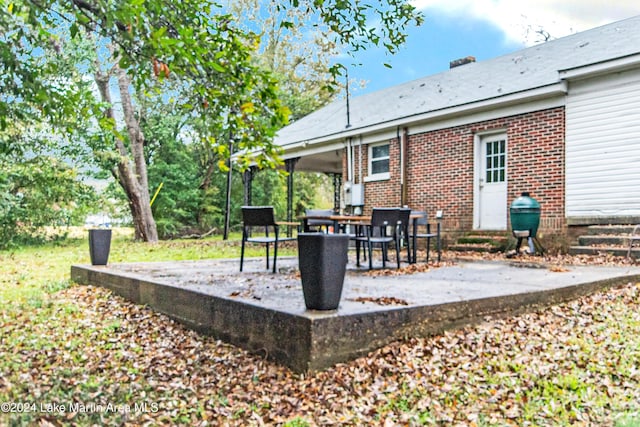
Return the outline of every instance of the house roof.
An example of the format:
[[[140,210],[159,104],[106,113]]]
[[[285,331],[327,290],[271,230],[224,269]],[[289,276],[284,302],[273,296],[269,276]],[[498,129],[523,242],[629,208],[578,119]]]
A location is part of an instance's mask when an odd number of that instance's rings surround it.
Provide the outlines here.
[[[413,116],[446,110],[451,108],[494,99],[498,102],[500,98],[558,84],[562,78],[560,72],[609,61],[640,53],[640,16],[631,18],[544,43],[492,59],[459,66],[443,72],[350,99],[350,125],[347,129],[347,110],[345,100],[338,100],[300,119],[279,131],[275,140],[276,144],[283,146],[307,142],[335,140],[357,131],[364,134],[370,127],[401,120],[409,121]]]

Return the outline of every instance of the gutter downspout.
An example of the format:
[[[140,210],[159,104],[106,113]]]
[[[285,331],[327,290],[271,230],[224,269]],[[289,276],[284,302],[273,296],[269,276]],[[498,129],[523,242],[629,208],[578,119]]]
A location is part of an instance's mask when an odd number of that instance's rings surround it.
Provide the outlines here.
[[[346,142],[347,160],[347,181],[352,183],[353,179],[353,162],[351,137],[349,137]]]
[[[362,134],[360,134],[359,137],[359,152],[358,179],[358,183],[362,185],[362,176],[363,172],[362,167],[363,156],[362,151]]]
[[[408,173],[408,161],[407,157],[408,135],[408,129],[409,128],[405,127],[402,134],[402,138],[400,142],[400,153],[401,175],[401,206],[405,206],[408,205],[408,187],[407,183]],[[399,134],[399,127],[398,132]]]

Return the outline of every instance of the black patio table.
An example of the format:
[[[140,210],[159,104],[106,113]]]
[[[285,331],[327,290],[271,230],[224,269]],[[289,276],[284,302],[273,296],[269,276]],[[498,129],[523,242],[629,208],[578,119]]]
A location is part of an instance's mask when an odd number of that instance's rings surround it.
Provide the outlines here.
[[[332,215],[308,215],[300,216],[299,218],[303,223],[303,228],[305,232],[309,230],[308,220],[328,220],[333,221],[333,232],[339,232],[346,228],[341,226],[351,225],[356,227],[369,225],[371,220],[371,215],[354,215],[334,214]],[[411,213],[410,218],[413,224],[414,230],[421,215]],[[414,264],[416,261],[416,257],[411,255],[412,251],[409,251],[409,263]],[[410,242],[411,247],[415,249],[416,241],[415,232]]]

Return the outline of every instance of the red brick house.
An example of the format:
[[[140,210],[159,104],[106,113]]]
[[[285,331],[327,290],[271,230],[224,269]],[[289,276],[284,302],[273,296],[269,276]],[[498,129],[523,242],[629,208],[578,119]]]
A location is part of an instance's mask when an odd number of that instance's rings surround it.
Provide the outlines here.
[[[552,41],[480,63],[469,58],[445,72],[351,99],[348,112],[345,100],[337,101],[295,122],[279,132],[276,142],[284,148],[284,157],[295,164],[295,170],[312,170],[342,175],[340,209],[369,211],[372,207],[405,205],[434,214],[438,210],[444,211],[444,228],[450,231],[509,230],[509,204],[525,190],[542,205],[541,232],[565,233],[571,225],[640,222],[640,20],[639,16]]]

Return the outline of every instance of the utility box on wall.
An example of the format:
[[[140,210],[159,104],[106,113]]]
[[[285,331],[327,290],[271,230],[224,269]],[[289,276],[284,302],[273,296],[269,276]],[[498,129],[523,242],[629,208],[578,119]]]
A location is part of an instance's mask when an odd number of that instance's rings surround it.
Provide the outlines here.
[[[344,193],[344,202],[345,206],[364,206],[364,184],[355,184],[349,181],[345,181],[343,189]]]
[[[354,206],[364,206],[364,185],[362,184],[352,184],[351,191],[351,205]]]

